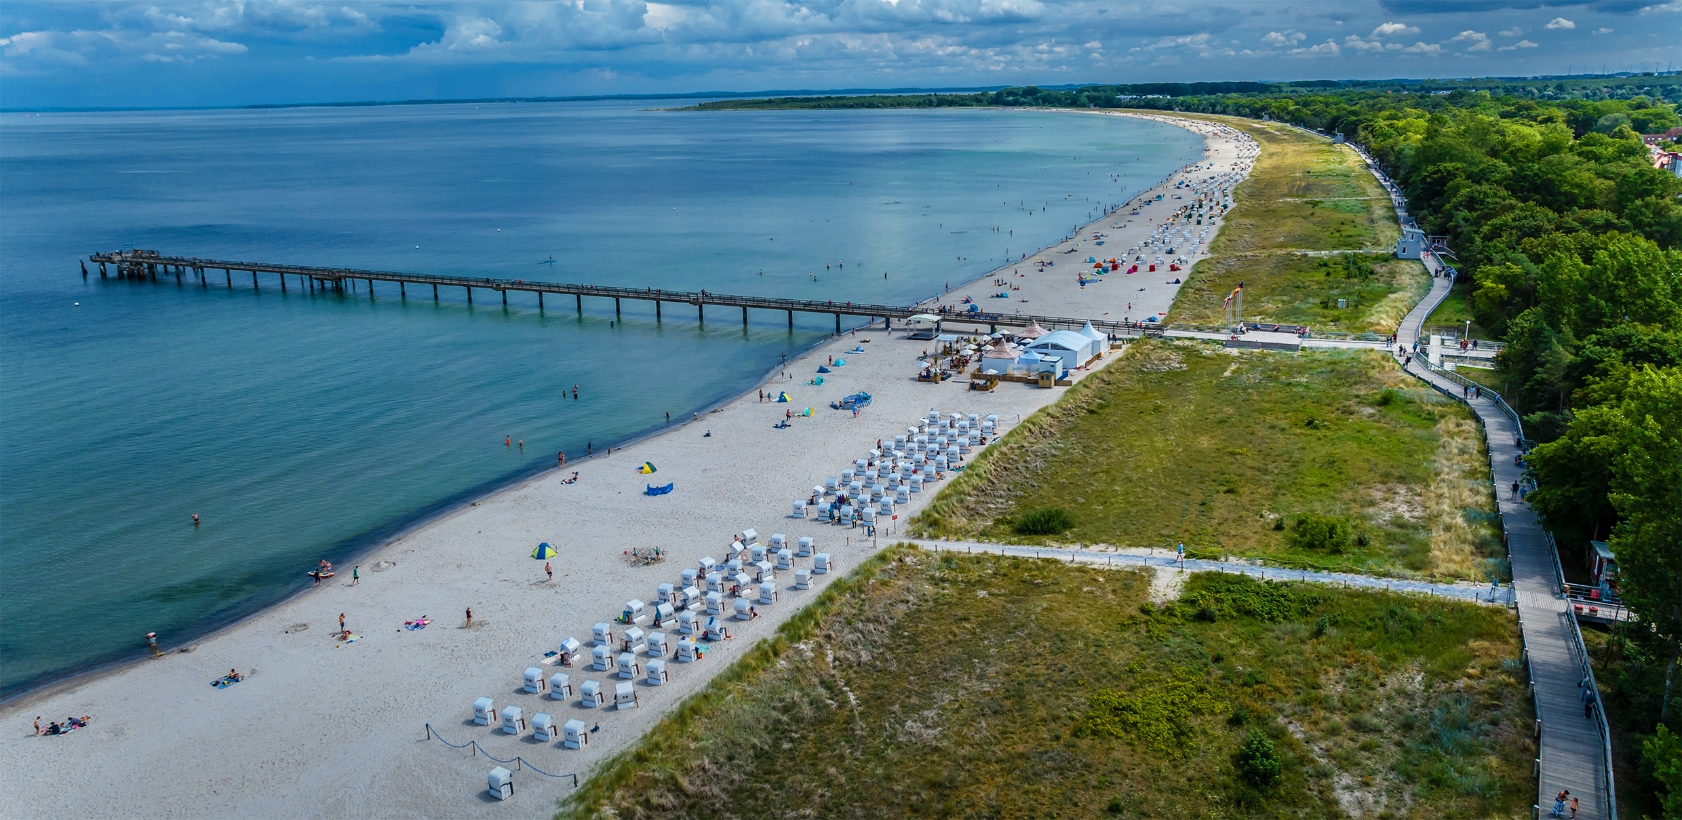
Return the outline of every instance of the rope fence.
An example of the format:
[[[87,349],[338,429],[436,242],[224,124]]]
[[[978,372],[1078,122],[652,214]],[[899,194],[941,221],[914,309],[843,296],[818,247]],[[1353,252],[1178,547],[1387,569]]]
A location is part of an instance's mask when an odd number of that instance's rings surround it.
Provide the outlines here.
[[[425,729],[428,740],[436,740],[453,749],[471,748],[475,756],[482,755],[494,762],[501,764],[515,764],[517,770],[529,770],[544,776],[557,779],[570,779],[573,789],[579,788],[578,774],[554,774],[544,771],[518,755],[508,759],[497,758],[478,744],[476,740],[471,740],[464,744],[453,744],[441,736],[430,724],[426,722]]]

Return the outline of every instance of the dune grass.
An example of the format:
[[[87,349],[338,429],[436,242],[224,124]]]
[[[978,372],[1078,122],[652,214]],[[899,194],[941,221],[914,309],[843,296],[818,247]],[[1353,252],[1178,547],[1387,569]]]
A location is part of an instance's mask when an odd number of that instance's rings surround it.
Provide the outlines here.
[[[1235,206],[1210,247],[1210,257],[1195,264],[1171,310],[1168,321],[1183,325],[1210,326],[1222,323],[1223,300],[1241,281],[1244,285],[1244,318],[1251,321],[1308,325],[1317,330],[1388,335],[1429,287],[1429,277],[1419,262],[1395,260],[1388,253],[1400,233],[1389,198],[1352,150],[1279,124],[1210,117],[1248,132],[1263,148],[1250,176],[1235,190]],[[1347,301],[1345,309],[1336,307],[1339,297]],[[1347,252],[1325,259],[1326,252]],[[1355,253],[1354,266],[1346,254]]]
[[[1237,554],[1289,566],[1348,569],[1383,574],[1481,579],[1506,574],[1480,432],[1466,409],[1403,374],[1391,358],[1375,351],[1308,350],[1292,355],[1231,351],[1200,342],[1142,341],[1130,346],[1123,358],[1075,385],[1058,403],[1031,416],[956,478],[910,523],[910,534],[926,537],[975,538],[1020,543],[1079,543],[1133,547],[1186,545],[1193,554]],[[1348,525],[1350,539],[1334,548],[1293,544],[1291,521],[1302,513],[1333,517]],[[1074,526],[1058,536],[1018,534],[1013,523],[1028,510],[1060,505],[1073,514]]]
[[[1178,325],[1220,326],[1224,314],[1223,300],[1241,281],[1244,286],[1243,318],[1247,321],[1308,325],[1316,330],[1387,335],[1396,329],[1407,312],[1430,288],[1430,277],[1416,260],[1398,260],[1386,254],[1355,254],[1352,265],[1349,255],[1316,256],[1292,253],[1216,257],[1200,263],[1177,295],[1171,316]],[[1338,299],[1346,300],[1346,307],[1338,308]]]
[[[1180,818],[1396,816],[1518,818],[1534,797],[1527,764],[1534,754],[1515,623],[1504,610],[1416,597],[1259,582],[1240,576],[1193,575],[1179,600],[1159,608],[1147,602],[1148,577],[1143,570],[1112,570],[1028,559],[941,554],[898,548],[859,570],[798,632],[763,645],[655,728],[633,749],[606,763],[561,810],[571,817],[1083,817]],[[1258,791],[1237,778],[1232,755],[1251,731],[1270,739],[1282,767],[1278,784]]]

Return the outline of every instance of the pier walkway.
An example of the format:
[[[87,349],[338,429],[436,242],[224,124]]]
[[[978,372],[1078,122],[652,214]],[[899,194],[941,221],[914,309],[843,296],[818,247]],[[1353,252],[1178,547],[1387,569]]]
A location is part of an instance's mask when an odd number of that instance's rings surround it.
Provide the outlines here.
[[[697,319],[704,322],[706,305],[740,308],[744,327],[748,322],[748,310],[785,311],[790,329],[796,312],[834,315],[836,332],[841,332],[843,315],[883,321],[885,326],[927,313],[938,316],[940,322],[969,326],[1024,327],[1033,322],[1050,330],[1082,328],[1089,319],[985,312],[933,313],[930,303],[903,306],[719,294],[703,290],[694,292],[521,280],[483,278],[207,259],[164,255],[152,250],[128,250],[91,254],[87,260],[96,264],[101,277],[152,281],[171,275],[179,282],[184,275],[196,276],[200,284],[208,287],[207,271],[223,270],[227,287],[232,287],[232,270],[251,274],[253,287],[260,287],[258,274],[274,275],[285,293],[288,277],[296,277],[303,288],[343,291],[347,281],[365,281],[372,299],[374,282],[397,283],[400,298],[406,298],[407,285],[430,286],[435,300],[441,287],[463,288],[471,305],[474,289],[495,291],[506,306],[510,291],[534,294],[541,309],[546,294],[575,296],[575,309],[582,311],[584,297],[613,299],[616,317],[620,315],[623,299],[653,302],[657,321],[662,320],[662,305],[670,303],[697,307]],[[1117,336],[1160,336],[1163,330],[1154,323],[1089,320],[1098,331]],[[84,264],[83,277],[90,275]]]

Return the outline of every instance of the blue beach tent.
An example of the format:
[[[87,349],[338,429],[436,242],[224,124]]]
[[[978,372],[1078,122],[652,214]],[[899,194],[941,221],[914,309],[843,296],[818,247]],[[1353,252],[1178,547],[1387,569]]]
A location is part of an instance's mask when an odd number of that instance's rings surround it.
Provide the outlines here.
[[[651,496],[655,496],[668,494],[673,491],[674,483],[669,483],[661,487],[656,487],[652,485],[646,485],[645,494]]]

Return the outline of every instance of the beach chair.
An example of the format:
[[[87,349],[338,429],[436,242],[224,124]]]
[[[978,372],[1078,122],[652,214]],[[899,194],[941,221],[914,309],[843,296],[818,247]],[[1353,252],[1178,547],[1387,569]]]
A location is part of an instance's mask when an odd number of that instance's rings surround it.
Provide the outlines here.
[[[525,668],[523,675],[523,688],[525,692],[537,694],[546,690],[546,683],[543,677],[543,670],[536,666]]]
[[[686,610],[678,615],[678,632],[684,635],[694,635],[698,628],[698,618],[694,611],[690,610]]]
[[[752,529],[744,529],[739,535],[742,545],[750,547],[758,544],[758,535],[756,531]]]
[[[793,553],[785,547],[777,550],[775,554],[776,558],[776,570],[793,570]]]
[[[734,600],[733,605],[733,618],[740,620],[751,620],[752,616],[752,603],[749,598],[741,597]]]
[[[701,559],[698,563],[698,575],[704,578],[716,570],[716,562],[709,556]]]
[[[814,538],[809,536],[799,537],[797,544],[798,550],[797,555],[800,557],[808,557],[813,554],[815,542]]]
[[[805,500],[796,500],[792,502],[791,517],[800,519],[804,519],[807,505]]]
[[[512,772],[501,766],[497,766],[488,773],[488,791],[492,797],[498,800],[506,800],[511,798],[513,794]]]
[[[662,685],[669,681],[669,676],[665,669],[665,660],[651,660],[647,666],[647,676],[645,680],[648,685],[657,686]]]
[[[772,533],[769,546],[772,552],[785,548],[787,545],[787,536],[783,533]]]
[[[611,624],[604,622],[597,622],[593,628],[593,644],[597,646],[606,646],[613,644],[613,637]]]
[[[571,749],[579,749],[588,744],[589,736],[587,724],[579,719],[570,719],[562,727],[562,746]]]
[[[894,498],[894,504],[908,504],[910,501],[910,484],[908,482],[896,488]]]
[[[811,570],[802,569],[796,571],[794,575],[794,589],[799,590],[805,590],[810,588],[810,580]]]
[[[656,632],[650,634],[647,643],[647,655],[652,658],[660,658],[666,656],[669,650],[669,643],[668,636],[664,633]]]
[[[643,601],[635,598],[626,603],[621,616],[621,622],[625,624],[636,624],[647,620],[646,607]]]
[[[909,491],[913,493],[919,493],[922,491],[924,481],[923,476],[917,475],[913,475],[909,481]]]
[[[644,631],[637,627],[632,627],[624,631],[619,650],[620,652],[638,653],[646,650],[646,641]]]
[[[547,713],[535,713],[531,721],[531,726],[536,739],[543,742],[552,742],[557,739],[559,732],[552,716]]]
[[[813,574],[826,574],[831,571],[831,561],[829,553],[817,553],[814,557],[814,564],[812,570]]]
[[[565,673],[556,673],[550,677],[548,684],[550,698],[557,700],[565,700],[572,696],[573,692],[569,674]]]
[[[623,679],[633,679],[641,673],[641,668],[634,654],[627,651],[619,655],[616,660],[617,676]]]
[[[705,612],[709,615],[716,615],[721,613],[723,608],[723,593],[718,591],[709,591],[705,597]]]
[[[557,662],[564,666],[572,666],[578,659],[582,650],[582,644],[575,638],[569,637],[561,642],[558,648]]]
[[[700,591],[694,585],[689,585],[680,590],[678,597],[678,611],[693,610],[703,605],[703,603]]]
[[[710,641],[726,640],[723,623],[718,617],[713,616],[709,616],[705,622],[703,630],[703,638]]]
[[[740,571],[726,580],[736,591],[737,598],[747,593],[743,592],[753,583],[753,579],[744,571]]]
[[[759,545],[755,545],[749,549],[750,559],[748,563],[757,564],[766,560],[767,550],[764,546]]]
[[[727,580],[731,577],[741,572],[746,564],[740,557],[734,558],[727,562],[724,570]]]
[[[522,716],[522,707],[510,705],[504,708],[501,713],[501,722],[502,730],[505,734],[518,735],[525,729],[526,724]]]
[[[771,581],[766,581],[758,584],[758,603],[762,605],[776,604],[778,594],[775,583]]]
[[[675,662],[689,663],[694,662],[700,658],[697,649],[697,645],[693,639],[689,638],[683,638],[677,642],[674,657]]]
[[[656,628],[666,628],[675,622],[675,608],[669,603],[662,603],[655,606],[652,626]]]
[[[491,725],[495,714],[494,702],[492,697],[482,697],[474,700],[473,707],[474,723],[480,725]]]
[[[762,582],[774,580],[774,567],[770,562],[762,560],[753,565],[754,573],[752,580],[754,582]]]
[[[706,590],[709,592],[723,592],[725,579],[723,572],[715,571],[708,574],[705,579]]]
[[[698,582],[704,575],[698,570],[693,568],[686,568],[682,570],[680,577],[681,580],[680,587],[688,587],[697,586]]]
[[[620,682],[615,685],[615,708],[619,711],[636,708],[639,704],[633,682]]]
[[[678,587],[670,582],[659,584],[657,591],[656,602],[675,606],[676,602],[676,591]]]
[[[606,646],[597,646],[592,648],[592,662],[590,668],[595,671],[609,671],[612,667],[612,661],[613,651],[612,647]]]
[[[599,681],[587,680],[580,686],[581,704],[584,708],[598,708],[605,705],[606,699]]]

